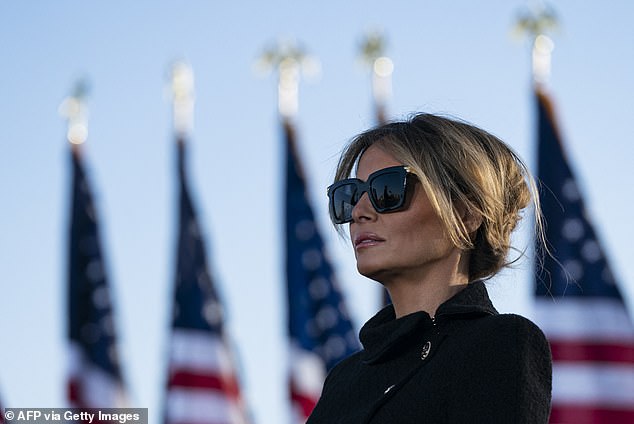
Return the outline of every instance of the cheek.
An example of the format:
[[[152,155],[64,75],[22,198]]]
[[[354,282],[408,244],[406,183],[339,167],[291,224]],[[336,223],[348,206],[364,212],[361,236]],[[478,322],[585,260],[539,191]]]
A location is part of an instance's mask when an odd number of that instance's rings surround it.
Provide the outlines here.
[[[401,238],[407,245],[418,248],[427,249],[436,247],[444,250],[448,247],[453,245],[445,230],[442,221],[438,218],[436,214],[429,211],[420,211],[423,213],[417,213],[413,215],[399,226],[398,232]]]

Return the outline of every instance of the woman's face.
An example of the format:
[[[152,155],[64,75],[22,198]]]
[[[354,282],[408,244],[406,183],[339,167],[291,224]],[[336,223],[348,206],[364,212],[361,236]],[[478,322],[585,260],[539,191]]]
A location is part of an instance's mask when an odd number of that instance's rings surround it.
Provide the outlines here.
[[[433,209],[421,184],[412,178],[407,193],[408,197],[405,208],[394,212],[381,214],[376,212],[365,192],[353,209],[349,231],[357,262],[357,269],[363,275],[387,285],[394,281],[406,279],[413,281],[419,281],[434,271],[435,267],[446,265],[457,249],[445,233],[443,223]],[[372,172],[388,167],[402,165],[393,156],[374,144],[367,149],[360,158],[357,177],[365,181]]]

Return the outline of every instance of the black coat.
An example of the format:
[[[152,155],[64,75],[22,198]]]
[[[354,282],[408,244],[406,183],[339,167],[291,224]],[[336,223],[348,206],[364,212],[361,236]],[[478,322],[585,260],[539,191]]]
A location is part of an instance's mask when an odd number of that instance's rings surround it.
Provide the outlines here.
[[[542,331],[527,319],[517,315],[501,315],[493,308],[483,282],[471,284],[440,306],[433,320],[426,312],[418,312],[396,319],[392,306],[386,307],[366,323],[359,334],[364,349],[338,364],[328,375],[320,399],[306,424],[334,424],[479,423],[547,423],[550,411],[552,367],[549,345]]]

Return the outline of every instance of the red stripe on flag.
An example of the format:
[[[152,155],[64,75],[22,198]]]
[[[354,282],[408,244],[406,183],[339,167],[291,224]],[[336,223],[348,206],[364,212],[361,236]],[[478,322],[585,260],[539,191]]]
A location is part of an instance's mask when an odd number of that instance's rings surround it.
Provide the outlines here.
[[[558,404],[554,404],[552,408],[549,423],[554,424],[629,424],[634,423],[634,405],[629,409],[608,408],[599,406],[586,405]]]
[[[311,397],[299,392],[296,387],[291,381],[291,400],[293,404],[297,405],[300,409],[304,418],[308,418],[316,405],[318,399]]]
[[[76,379],[74,378],[70,378],[67,384],[67,388],[68,392],[67,393],[69,401],[73,403],[77,403],[79,400],[79,392],[78,383]]]
[[[550,340],[552,355],[554,361],[580,362],[609,362],[634,364],[634,345],[630,345],[613,343],[597,343],[568,341]]]
[[[229,377],[223,377],[213,374],[203,374],[190,371],[174,371],[171,376],[169,382],[169,387],[180,387],[216,390],[221,391],[229,397],[236,399],[240,397],[237,380],[233,376]]]
[[[69,402],[71,407],[76,408],[83,408],[88,407],[85,401],[85,393],[82,393],[81,386],[81,381],[77,377],[73,376],[68,380],[67,385],[67,398]]]

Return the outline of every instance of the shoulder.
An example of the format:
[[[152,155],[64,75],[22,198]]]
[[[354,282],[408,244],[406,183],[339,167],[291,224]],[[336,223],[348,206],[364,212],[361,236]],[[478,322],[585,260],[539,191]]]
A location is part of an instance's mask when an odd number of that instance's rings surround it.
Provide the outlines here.
[[[497,339],[503,336],[527,336],[534,337],[546,341],[546,337],[540,328],[530,320],[522,316],[514,314],[495,314],[472,318],[458,319],[449,322],[449,330],[452,334],[458,332],[461,336],[470,337],[484,337]]]
[[[359,373],[359,370],[362,363],[361,360],[361,351],[359,351],[342,360],[329,371],[324,382],[324,392],[330,385],[336,386],[342,381],[349,381],[351,377]]]
[[[473,364],[488,364],[494,367],[516,367],[520,364],[528,365],[534,364],[543,369],[550,369],[551,357],[550,346],[543,332],[538,326],[528,319],[519,315],[511,314],[497,314],[471,320],[467,320],[457,324],[455,329],[447,341],[452,340],[453,350],[461,351],[458,355],[467,356],[471,359]]]
[[[549,344],[543,333],[532,321],[519,315],[501,314],[474,319],[464,323],[460,329],[447,339],[446,343],[453,338],[453,347],[449,361],[453,363],[458,362],[462,365],[453,375],[451,380],[452,392],[461,391],[468,394],[459,398],[461,407],[450,408],[450,414],[454,422],[468,422],[470,416],[479,416],[483,422],[543,423],[547,422],[551,395],[552,373],[552,365]]]
[[[511,335],[518,335],[536,337],[546,340],[545,336],[541,329],[534,323],[530,320],[522,316],[514,314],[497,314],[495,315],[488,316],[478,321],[483,330],[492,333],[492,334],[499,333]]]
[[[490,344],[504,349],[503,350],[524,352],[528,354],[535,353],[539,353],[550,356],[549,344],[542,330],[534,323],[530,320],[522,316],[514,314],[496,314],[475,321],[472,331],[474,336],[480,338],[483,343]]]
[[[531,347],[544,352],[550,354],[549,344],[545,335],[541,329],[534,323],[530,320],[522,316],[514,314],[500,314],[488,317],[482,320],[482,329],[483,336],[489,336],[491,343],[496,341],[503,343],[513,341],[513,346],[520,348]]]
[[[346,399],[353,392],[352,387],[353,382],[356,381],[355,376],[359,376],[359,370],[361,362],[359,352],[358,352],[341,361],[330,370],[325,379],[319,400],[311,416],[312,418],[319,417],[328,416],[332,414],[334,410],[341,412],[341,408],[344,408],[342,399]]]

